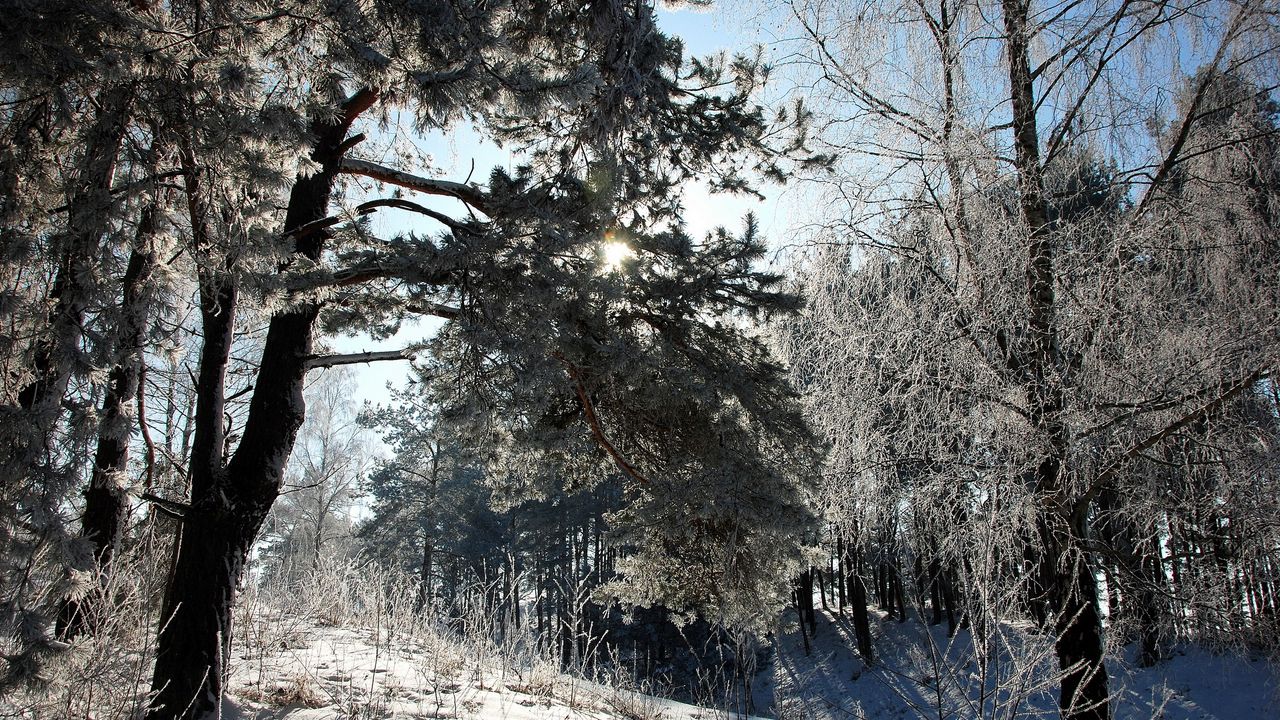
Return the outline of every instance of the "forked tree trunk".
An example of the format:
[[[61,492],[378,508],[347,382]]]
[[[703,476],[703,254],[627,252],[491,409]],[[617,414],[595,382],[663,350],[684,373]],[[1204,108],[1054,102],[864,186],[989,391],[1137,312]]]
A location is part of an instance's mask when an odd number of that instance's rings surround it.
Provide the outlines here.
[[[218,716],[232,632],[231,613],[236,588],[253,542],[279,492],[289,454],[305,416],[303,387],[319,305],[307,303],[275,313],[270,323],[248,415],[239,446],[227,464],[222,463],[224,380],[234,326],[235,288],[226,273],[204,273],[201,285],[202,320],[205,333],[198,387],[196,436],[192,453],[192,497],[182,523],[178,555],[163,607],[149,718],[199,720]],[[326,217],[346,133],[356,118],[377,100],[378,92],[366,89],[349,98],[336,119],[312,123],[316,141],[312,155],[322,170],[295,182],[284,223],[287,231]],[[201,206],[200,176],[190,153],[185,153],[184,165],[192,165],[186,179],[195,237],[208,211]],[[297,236],[294,252],[315,261],[323,249],[323,234],[313,233]]]

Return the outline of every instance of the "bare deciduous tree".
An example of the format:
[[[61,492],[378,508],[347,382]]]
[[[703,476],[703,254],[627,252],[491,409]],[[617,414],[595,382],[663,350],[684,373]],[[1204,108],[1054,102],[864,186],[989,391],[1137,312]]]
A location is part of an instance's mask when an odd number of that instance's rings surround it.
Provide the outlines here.
[[[785,4],[801,37],[798,65],[824,103],[827,139],[847,164],[835,175],[820,178],[827,201],[815,222],[814,243],[833,245],[807,272],[811,325],[801,326],[798,377],[816,389],[815,411],[835,445],[832,496],[839,515],[875,501],[872,482],[896,488],[887,496],[934,504],[944,548],[992,547],[997,560],[983,580],[1024,583],[1028,611],[1053,630],[1063,677],[1060,705],[1065,718],[1109,716],[1097,571],[1118,552],[1099,524],[1108,489],[1151,466],[1151,453],[1184,441],[1203,448],[1235,404],[1264,390],[1275,359],[1275,276],[1244,275],[1249,261],[1274,266],[1267,245],[1276,185],[1206,170],[1275,157],[1275,123],[1218,121],[1274,91],[1276,25],[1266,3],[1000,2],[839,3],[818,1]],[[1145,588],[1166,574],[1170,558],[1159,546],[1168,533],[1148,526],[1139,533],[1147,558],[1130,565],[1129,605],[1142,607]],[[996,536],[960,541],[984,516],[995,520]],[[1219,89],[1226,82],[1248,89],[1234,94]],[[1257,483],[1257,468],[1241,480]]]

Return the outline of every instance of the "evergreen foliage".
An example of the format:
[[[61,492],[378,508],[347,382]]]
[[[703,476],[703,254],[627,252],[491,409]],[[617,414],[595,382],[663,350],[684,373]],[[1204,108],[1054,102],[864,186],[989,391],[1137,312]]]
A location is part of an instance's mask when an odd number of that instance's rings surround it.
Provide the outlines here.
[[[821,163],[803,149],[804,112],[771,113],[752,99],[767,69],[753,57],[685,62],[680,44],[658,31],[648,2],[284,2],[6,3],[2,77],[4,225],[3,597],[8,683],[39,679],[42,659],[93,625],[84,598],[104,582],[113,547],[140,535],[178,543],[160,613],[152,717],[203,717],[217,712],[232,629],[230,608],[253,544],[280,492],[290,490],[286,465],[306,416],[305,379],[311,369],[340,362],[313,349],[317,331],[388,332],[409,314],[435,314],[449,321],[431,347],[433,369],[453,382],[431,384],[432,403],[455,424],[478,472],[522,456],[541,478],[570,457],[598,484],[610,463],[626,475],[628,516],[609,520],[636,529],[698,518],[658,538],[637,534],[633,581],[673,568],[692,555],[718,562],[692,587],[666,587],[660,597],[713,613],[727,622],[760,624],[777,593],[764,592],[798,556],[795,541],[811,518],[804,489],[815,457],[780,368],[743,324],[753,314],[789,310],[795,302],[754,266],[763,249],[753,227],[695,242],[680,231],[680,184],[698,176],[726,190],[747,191],[747,171],[781,174],[788,162]],[[423,133],[467,122],[519,153],[529,164],[470,185],[383,165],[366,134],[401,117]],[[418,234],[379,239],[357,218],[376,211],[416,213],[427,226]],[[616,235],[638,254],[628,269],[604,273],[597,258],[601,242]],[[402,187],[396,196],[360,201],[357,177]],[[144,264],[133,284],[119,273],[131,255]],[[130,463],[128,438],[135,423],[143,452]],[[421,195],[454,199],[448,210],[413,198]],[[312,548],[324,546],[323,512]],[[178,350],[194,345],[196,367]],[[83,510],[74,497],[88,483]]]

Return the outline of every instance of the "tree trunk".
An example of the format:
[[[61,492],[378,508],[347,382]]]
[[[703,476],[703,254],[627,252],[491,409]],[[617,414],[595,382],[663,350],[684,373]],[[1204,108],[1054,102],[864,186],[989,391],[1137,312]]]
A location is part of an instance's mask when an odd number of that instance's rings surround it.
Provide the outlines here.
[[[859,653],[865,663],[870,665],[874,660],[874,656],[868,612],[866,588],[862,578],[862,564],[856,549],[848,558],[848,567],[846,574],[848,585],[847,591],[851,606],[855,632]]]
[[[61,544],[60,506],[72,491],[71,483],[78,481],[78,473],[43,472],[41,455],[57,445],[53,440],[62,416],[62,409],[84,333],[85,314],[94,293],[93,281],[102,274],[92,263],[103,254],[102,242],[110,226],[111,188],[123,141],[130,123],[134,92],[132,87],[118,86],[102,94],[93,124],[82,140],[84,149],[67,192],[67,226],[51,240],[52,252],[60,260],[48,297],[54,303],[31,349],[31,380],[17,393],[17,403],[27,423],[13,423],[0,438],[0,484],[26,483],[34,492],[16,492],[10,496],[22,498],[15,512],[30,519],[24,523],[31,534],[44,536],[41,544],[53,539],[53,548]],[[14,579],[14,588],[4,587],[7,622],[14,626],[45,627],[50,614],[62,614],[62,598],[54,598],[55,607],[33,602],[25,596],[30,578],[3,577],[0,586]],[[41,655],[50,641],[43,631],[24,634],[19,651],[12,653],[9,664],[18,675],[38,671]],[[0,536],[11,539],[8,529]],[[0,198],[0,205],[6,205],[7,198]]]
[[[928,579],[929,598],[931,606],[931,613],[929,625],[941,625],[943,614],[942,570],[940,562],[935,555],[929,562]]]
[[[1059,561],[1058,587],[1066,594],[1060,599],[1055,647],[1063,675],[1059,705],[1062,717],[1072,720],[1106,720],[1110,719],[1108,680],[1102,661],[1104,648],[1101,615],[1099,610],[1096,578],[1084,552],[1078,549],[1069,549],[1067,555]]]
[[[816,616],[813,599],[814,581],[814,567],[809,567],[800,575],[800,604],[803,611],[804,622],[808,624],[810,637],[816,635]]]
[[[288,457],[305,415],[303,387],[319,305],[310,303],[278,312],[271,319],[241,441],[229,462],[222,464],[226,364],[234,328],[235,288],[228,274],[206,275],[201,282],[202,321],[205,332],[198,387],[196,436],[192,454],[192,490],[190,508],[183,520],[177,560],[163,608],[152,689],[157,694],[148,712],[149,718],[202,720],[219,715],[226,658],[231,642],[231,607],[248,552],[279,491]],[[317,140],[312,156],[322,170],[295,182],[286,215],[286,232],[326,216],[345,135],[356,118],[377,100],[377,92],[365,89],[348,100],[335,119],[314,121],[312,129]],[[208,214],[202,203],[199,172],[189,151],[183,151],[188,195],[193,217],[193,237],[200,239],[195,226],[205,224]],[[295,252],[313,261],[320,259],[324,237],[320,232],[296,237]]]
[[[959,594],[956,590],[955,572],[951,570],[945,570],[941,579],[942,596],[946,606],[946,613],[948,625],[948,637],[953,637],[958,626],[957,617],[963,615],[963,611],[957,608]]]
[[[807,656],[811,651],[810,639],[816,634],[816,619],[813,601],[813,567],[808,567],[793,580],[793,596],[805,650]]]
[[[837,591],[839,613],[843,614],[845,607],[848,603],[846,575],[846,566],[847,560],[843,536],[837,534],[836,563],[836,574],[834,579]]]
[[[156,228],[157,207],[151,205],[144,209],[138,226],[136,243],[127,266],[123,281],[122,319],[116,351],[117,359],[110,373],[108,389],[103,401],[101,426],[90,485],[85,492],[85,506],[82,522],[82,537],[92,544],[101,590],[84,598],[68,598],[60,609],[56,629],[59,638],[71,639],[84,632],[92,632],[97,623],[95,604],[108,584],[111,560],[119,543],[128,514],[128,495],[120,480],[128,465],[131,430],[128,408],[138,392],[144,360],[141,354],[149,311],[148,293],[145,288],[156,265],[152,241]]]
[[[1116,560],[1117,570],[1108,578],[1108,594],[1111,616],[1124,617],[1132,622],[1141,647],[1139,666],[1149,667],[1158,662],[1162,654],[1161,643],[1161,626],[1164,619],[1159,596],[1165,592],[1160,545],[1154,528],[1150,525],[1144,530],[1135,526],[1135,521],[1120,511],[1120,499],[1116,487],[1109,485],[1098,495],[1098,510],[1102,519],[1098,526],[1100,539],[1108,545]],[[1120,598],[1118,603],[1111,599],[1117,593]]]
[[[19,406],[29,413],[47,405],[56,408],[63,398],[72,370],[71,360],[82,336],[85,307],[89,300],[89,281],[99,274],[85,266],[101,255],[100,241],[108,228],[111,202],[110,189],[118,162],[121,145],[129,124],[133,95],[132,87],[117,87],[103,95],[97,117],[84,142],[85,153],[79,164],[79,172],[68,198],[68,218],[66,230],[56,241],[61,253],[61,260],[49,293],[54,303],[48,319],[48,332],[36,342],[32,355],[33,379],[18,393]]]
[[[1028,25],[1029,0],[1002,0],[1013,136],[1021,218],[1028,232],[1026,277],[1028,343],[1010,369],[1020,374],[1027,386],[1032,424],[1047,446],[1033,476],[1042,521],[1051,525],[1052,538],[1044,537],[1044,556],[1040,561],[1050,567],[1057,614],[1057,651],[1064,674],[1060,696],[1060,709],[1065,720],[1097,720],[1109,718],[1107,679],[1103,664],[1101,616],[1097,604],[1097,584],[1081,544],[1086,536],[1082,520],[1088,513],[1076,512],[1063,487],[1062,474],[1070,439],[1063,420],[1064,392],[1059,368],[1060,345],[1057,331],[1054,250],[1040,157],[1034,81],[1029,55],[1032,35]]]
[[[232,633],[231,619],[235,592],[248,551],[256,532],[246,533],[251,517],[239,516],[229,508],[208,506],[189,510],[183,520],[178,557],[163,608],[153,685],[156,696],[149,711],[150,718],[187,718],[198,720],[218,716]]]
[[[195,419],[190,461],[191,502],[181,521],[174,547],[174,558],[160,618],[153,683],[154,696],[147,716],[166,720],[180,718],[198,720],[219,714],[224,664],[230,641],[231,602],[243,557],[231,547],[232,532],[224,526],[233,516],[230,498],[218,490],[228,489],[223,458],[224,436],[225,376],[233,340],[237,290],[224,271],[207,264],[199,267],[201,321],[204,334],[196,386]],[[184,141],[180,152],[194,247],[207,254],[211,241],[209,211],[203,195],[203,179],[188,140]]]
[[[898,621],[901,623],[907,621],[907,614],[906,595],[901,572],[895,560],[892,569],[892,586],[893,596],[896,600],[898,611]]]
[[[428,530],[424,532],[423,547],[418,594],[416,601],[416,611],[420,613],[431,608],[431,582],[433,555],[433,542]]]

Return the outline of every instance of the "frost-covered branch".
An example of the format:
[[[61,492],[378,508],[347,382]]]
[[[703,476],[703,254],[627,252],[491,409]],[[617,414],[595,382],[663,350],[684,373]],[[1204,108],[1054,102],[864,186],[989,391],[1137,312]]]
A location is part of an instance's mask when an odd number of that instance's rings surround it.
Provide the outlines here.
[[[356,206],[353,214],[363,216],[385,207],[399,209],[419,214],[435,220],[455,231],[463,230],[464,225],[451,217],[414,202],[400,198],[383,198],[362,203]],[[341,215],[332,215],[285,231],[285,234],[301,238],[336,225],[345,218]]]
[[[339,168],[340,173],[359,175],[426,194],[456,198],[483,212],[490,212],[492,205],[485,193],[478,188],[460,183],[425,178],[368,161],[344,157]]]
[[[412,360],[417,356],[412,350],[407,348],[393,351],[371,351],[358,353],[322,355],[313,356],[306,361],[306,369],[326,368],[344,365],[376,362],[383,361]]]
[[[177,169],[153,174],[143,178],[115,186],[110,191],[110,195],[117,196],[141,189],[154,188],[161,182],[182,176],[186,170]],[[47,211],[51,214],[66,212],[72,209],[72,204],[64,204]]]
[[[1089,505],[1106,485],[1132,460],[1148,449],[1197,422],[1203,421],[1214,414],[1227,402],[1269,375],[1270,365],[1263,365],[1248,375],[1225,388],[1221,394],[1169,424],[1130,447],[1103,469],[1095,478],[1088,489],[1074,505],[1073,514],[1079,515],[1087,511]]]
[[[579,369],[558,352],[553,356],[564,365],[567,373],[574,384],[575,391],[582,408],[585,418],[598,445],[612,458],[615,463],[627,476],[644,485],[648,485],[650,481],[639,472],[616,448],[608,439],[604,432],[594,407],[583,383]]]

